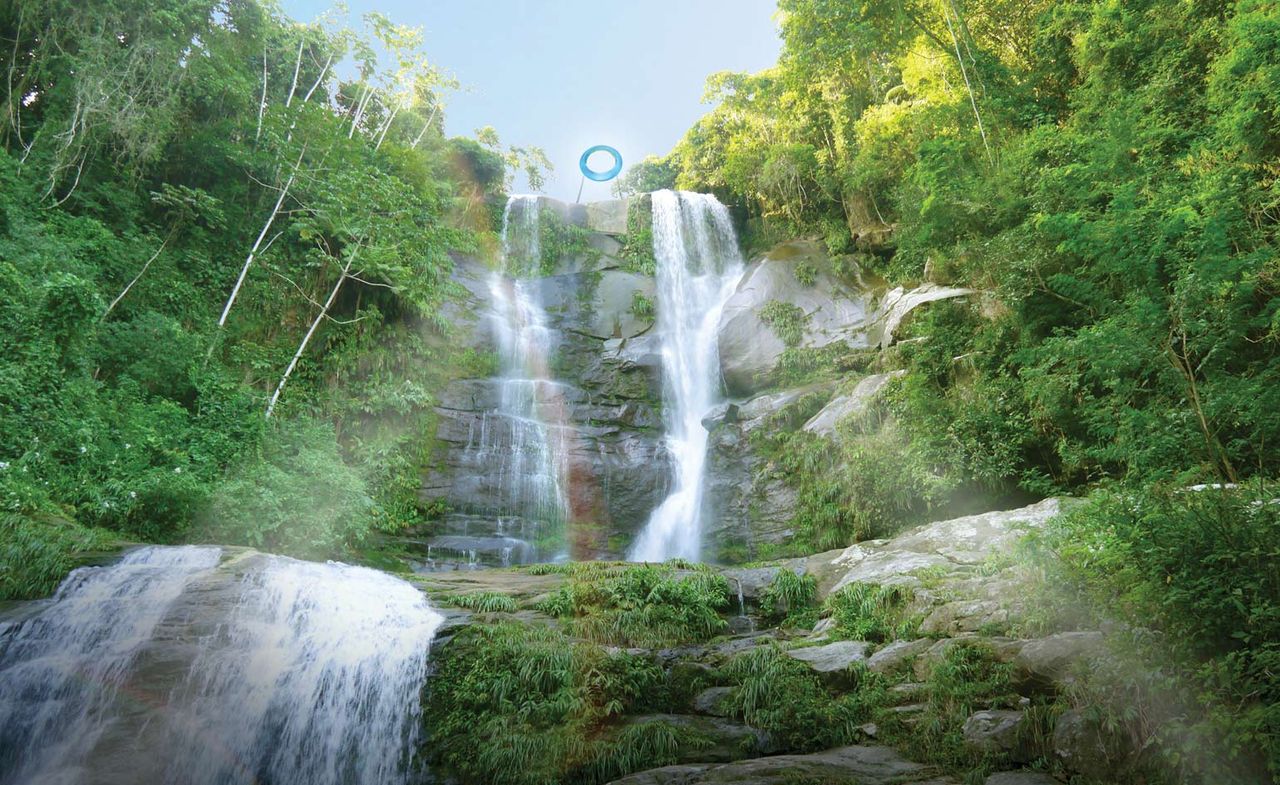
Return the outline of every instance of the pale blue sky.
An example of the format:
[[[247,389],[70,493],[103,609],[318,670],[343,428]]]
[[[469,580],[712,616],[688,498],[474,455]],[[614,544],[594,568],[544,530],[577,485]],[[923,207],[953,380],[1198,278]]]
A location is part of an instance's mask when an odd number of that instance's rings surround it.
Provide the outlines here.
[[[447,133],[466,136],[482,125],[493,125],[506,143],[539,145],[545,149],[557,170],[545,192],[568,201],[576,196],[580,180],[576,162],[582,151],[595,144],[613,144],[629,164],[649,154],[665,154],[708,107],[700,102],[705,77],[719,70],[756,71],[773,65],[780,49],[772,0],[346,0],[353,20],[369,10],[383,11],[398,23],[423,27],[427,55],[471,89],[448,97]],[[303,22],[334,5],[332,0],[282,0],[283,10]],[[610,198],[609,184],[587,181],[582,201]]]

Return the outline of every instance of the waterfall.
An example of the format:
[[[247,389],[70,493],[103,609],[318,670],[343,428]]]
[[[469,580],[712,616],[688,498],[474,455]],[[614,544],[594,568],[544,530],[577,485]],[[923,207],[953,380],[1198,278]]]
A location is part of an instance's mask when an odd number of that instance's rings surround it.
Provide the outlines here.
[[[502,236],[503,270],[492,272],[489,283],[492,305],[491,319],[501,364],[496,410],[484,416],[469,448],[482,466],[489,467],[507,509],[493,510],[499,514],[517,514],[540,523],[559,524],[566,519],[568,507],[564,478],[567,435],[564,386],[552,378],[549,364],[558,342],[538,295],[539,286],[526,276],[540,267],[539,199],[535,196],[512,196],[504,209]]]
[[[442,618],[410,584],[377,571],[335,563],[317,564],[248,552],[220,564],[221,549],[147,547],[131,553],[115,566],[74,571],[52,600],[27,617],[0,624],[0,783],[85,783],[217,785],[254,781],[283,785],[369,785],[407,782],[420,726],[419,694],[426,676],[428,649]]]
[[[734,291],[745,268],[727,209],[710,195],[660,190],[652,195],[654,250],[657,267],[657,327],[662,349],[666,445],[674,460],[670,495],[655,509],[630,554],[632,560],[655,561],[678,557],[697,561],[701,544],[701,511],[708,431],[701,425],[702,416],[717,402],[721,388],[717,348],[717,328],[723,306]]]

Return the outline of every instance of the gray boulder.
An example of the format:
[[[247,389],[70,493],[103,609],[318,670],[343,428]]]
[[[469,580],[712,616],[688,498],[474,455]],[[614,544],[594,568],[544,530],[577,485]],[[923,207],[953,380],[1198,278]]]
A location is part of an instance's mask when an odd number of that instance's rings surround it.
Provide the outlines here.
[[[906,669],[913,659],[928,650],[934,645],[934,641],[925,638],[912,641],[895,641],[885,646],[871,656],[867,662],[868,669],[874,672],[887,675],[896,673]]]
[[[1080,711],[1070,710],[1059,716],[1056,723],[1052,740],[1054,755],[1068,770],[1082,775],[1088,779],[1103,782],[1113,782],[1120,779],[1119,775],[1125,766],[1124,756],[1120,754],[1116,740],[1105,735],[1097,723],[1087,719]]]
[[[694,711],[700,714],[718,717],[728,717],[728,710],[724,705],[725,701],[734,692],[732,687],[712,687],[702,691],[695,696],[692,704]]]
[[[718,332],[718,344],[722,375],[731,394],[746,394],[766,384],[786,346],[760,316],[761,311],[770,301],[780,301],[799,307],[805,315],[807,323],[800,343],[802,347],[819,348],[841,341],[852,347],[866,346],[865,325],[870,297],[866,292],[856,291],[835,280],[829,273],[829,262],[815,244],[802,242],[783,244],[748,266],[735,292],[726,303],[722,312]],[[818,272],[814,284],[806,286],[797,279],[794,268],[802,261],[812,264]]]
[[[848,394],[836,396],[816,415],[803,425],[803,430],[821,435],[834,435],[837,424],[846,419],[866,412],[886,385],[891,379],[905,374],[905,371],[895,371],[891,373],[877,374],[866,377]]]
[[[792,658],[804,663],[814,672],[835,687],[853,686],[849,667],[867,662],[867,653],[870,647],[869,643],[857,641],[838,641],[826,645],[787,650],[786,654]]]
[[[984,781],[984,785],[1061,785],[1058,780],[1046,773],[1028,770],[995,773],[991,775]]]
[[[850,746],[807,755],[782,755],[744,760],[718,765],[676,765],[638,773],[614,781],[613,785],[791,785],[803,782],[826,783],[841,783],[845,785],[954,785],[955,781],[949,778],[935,776],[933,771],[923,765],[906,760],[890,748],[877,746]]]
[[[966,719],[962,729],[963,738],[967,746],[981,753],[1007,756],[1015,762],[1026,762],[1032,758],[1025,727],[1027,721],[1024,712],[1009,710],[988,710],[977,712]]]
[[[913,529],[890,540],[872,540],[850,546],[832,561],[846,572],[835,587],[836,591],[853,582],[919,584],[912,572],[927,568],[955,569],[978,566],[993,555],[1009,552],[1028,530],[1039,527],[1059,512],[1058,499],[1051,498],[1023,508],[986,513],[927,524]]]
[[[628,230],[627,222],[629,202],[628,198],[586,203],[586,227],[592,231],[610,235],[625,235]]]
[[[936,284],[927,283],[909,291],[900,286],[890,291],[880,300],[870,321],[871,343],[886,348],[896,340],[896,333],[906,316],[916,308],[927,303],[971,295],[975,290],[963,288],[940,286]]]
[[[1059,633],[1040,639],[1028,641],[1022,648],[1014,662],[1027,680],[1040,687],[1049,687],[1062,681],[1076,663],[1101,651],[1103,638],[1100,632],[1082,631]]]

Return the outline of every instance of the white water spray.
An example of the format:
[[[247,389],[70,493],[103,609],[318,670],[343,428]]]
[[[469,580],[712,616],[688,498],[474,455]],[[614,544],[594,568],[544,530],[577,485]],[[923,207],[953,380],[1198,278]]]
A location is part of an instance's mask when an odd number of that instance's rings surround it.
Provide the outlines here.
[[[734,291],[745,268],[727,209],[710,195],[660,190],[652,195],[654,250],[657,266],[657,327],[661,341],[664,382],[664,418],[667,428],[666,445],[673,458],[672,490],[666,500],[656,509],[629,554],[633,561],[659,561],[677,557],[697,561],[701,547],[701,521],[707,433],[700,420],[719,400],[720,380],[717,346],[717,330],[722,308]]]
[[[420,725],[419,693],[426,677],[428,649],[442,618],[411,585],[378,571],[334,563],[320,564],[257,554],[244,555],[220,566],[218,548],[143,548],[112,567],[79,570],[66,581],[53,601],[35,615],[0,628],[0,783],[228,785],[252,781],[286,785],[394,785],[408,781]]]
[[[564,457],[567,452],[563,386],[551,378],[549,363],[558,341],[537,294],[537,284],[526,277],[537,270],[541,261],[539,199],[535,196],[512,196],[504,209],[502,237],[503,270],[493,272],[489,284],[493,309],[490,316],[498,346],[501,365],[497,411],[484,415],[469,447],[480,465],[491,466],[498,476],[494,480],[510,509],[496,509],[494,514],[515,513],[538,522],[558,525],[566,519],[568,507],[564,485]]]

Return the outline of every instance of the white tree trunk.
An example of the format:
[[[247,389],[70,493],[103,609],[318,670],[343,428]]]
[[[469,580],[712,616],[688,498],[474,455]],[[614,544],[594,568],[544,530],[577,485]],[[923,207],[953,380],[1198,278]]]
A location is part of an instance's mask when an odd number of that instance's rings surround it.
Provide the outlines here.
[[[270,418],[283,390],[319,325],[326,317],[342,285],[348,277],[349,272],[358,252],[358,246],[345,264],[327,299],[311,324],[299,346],[291,359],[271,397],[265,412],[265,417]]]
[[[149,267],[158,257],[163,251],[169,241],[177,230],[177,223],[175,223],[161,245],[147,261],[136,275],[111,302],[101,317],[100,321],[105,321],[107,317],[117,305],[122,300],[145,273]]]
[[[295,62],[295,68],[291,85],[286,102],[285,107],[289,108],[296,91],[302,56],[304,41],[300,40],[297,56]]]
[[[415,149],[430,128],[439,107],[438,102],[433,108],[431,113],[421,131],[410,146],[410,149]]]
[[[308,91],[302,100],[303,104],[307,102],[315,91],[323,81],[331,64],[332,64],[333,57],[332,52],[328,57],[326,62],[320,73],[316,81]]]
[[[261,134],[262,124],[266,106],[266,97],[268,84],[267,61],[267,52],[264,43],[263,64],[262,91],[257,119],[257,129],[255,135],[255,142],[259,139]]]
[[[944,3],[943,11],[947,26],[952,39],[956,57],[961,70],[984,147],[989,163],[993,161],[984,126],[978,107],[972,86],[961,54],[959,42],[952,23],[950,12]]]
[[[255,256],[263,241],[280,211],[284,201],[297,175],[305,149],[305,144],[293,170],[281,191],[273,209],[247,256],[237,281],[225,305],[218,322],[220,328],[224,326],[230,310],[236,299]]]
[[[391,125],[400,110],[398,105],[389,115],[382,127],[378,136],[375,146],[375,151],[379,149]]]

